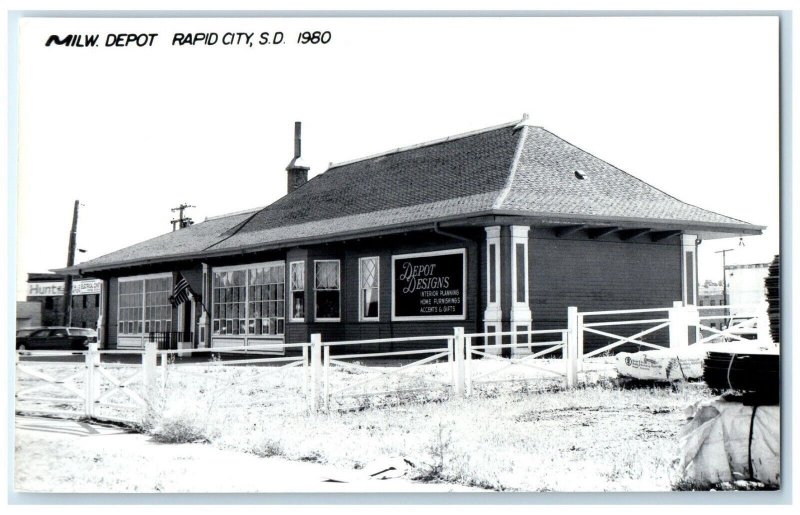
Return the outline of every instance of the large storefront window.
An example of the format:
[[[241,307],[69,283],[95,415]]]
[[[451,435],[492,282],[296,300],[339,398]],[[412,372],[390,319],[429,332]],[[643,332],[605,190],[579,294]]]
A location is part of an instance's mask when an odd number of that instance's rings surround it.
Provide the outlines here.
[[[119,309],[118,316],[118,333],[126,335],[138,335],[151,332],[170,332],[172,327],[172,307],[169,300],[172,288],[172,278],[171,274],[157,276],[143,277],[120,278],[118,300]]]
[[[340,321],[340,262],[337,260],[322,260],[314,262],[315,266],[315,320],[320,321]]]
[[[212,278],[213,302],[213,311],[212,330],[214,335],[282,335],[284,331],[285,265],[281,262],[252,265],[215,270]]]

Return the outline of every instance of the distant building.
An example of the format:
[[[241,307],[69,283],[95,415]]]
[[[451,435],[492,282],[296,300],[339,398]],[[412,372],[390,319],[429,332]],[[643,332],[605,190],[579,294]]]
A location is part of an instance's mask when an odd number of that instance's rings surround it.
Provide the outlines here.
[[[37,327],[42,325],[42,306],[40,302],[36,302],[18,301],[16,304],[16,325],[17,329],[32,327]]]
[[[727,285],[727,293],[730,306],[749,306],[761,304],[766,301],[766,294],[765,279],[768,273],[769,263],[730,265],[725,266],[725,278]]]
[[[715,306],[725,306],[723,291],[723,287],[718,284],[711,284],[709,285],[699,285],[698,292],[698,306],[702,307]],[[719,319],[707,319],[703,321],[703,324],[715,329],[722,329],[724,324],[724,319],[725,311],[723,307],[716,309],[703,309],[700,316],[714,316],[718,315]],[[703,331],[702,337],[711,335]]]
[[[65,276],[52,273],[29,273],[28,277],[26,303],[35,303],[40,305],[40,320],[35,324],[29,326],[50,326],[63,325],[64,305],[64,282]],[[101,281],[97,280],[77,280],[73,282],[72,313],[70,326],[77,327],[96,328],[98,319],[98,310],[100,301]],[[18,327],[22,327],[18,322]]]

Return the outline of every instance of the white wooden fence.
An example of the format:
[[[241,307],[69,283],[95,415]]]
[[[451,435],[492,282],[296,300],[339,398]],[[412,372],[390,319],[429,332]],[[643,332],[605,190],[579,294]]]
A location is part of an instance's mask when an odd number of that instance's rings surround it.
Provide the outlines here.
[[[173,358],[186,354],[186,350],[157,350],[155,342],[148,342],[144,350],[98,350],[96,342],[85,352],[27,351],[31,359],[21,361],[19,351],[16,360],[16,412],[136,422],[159,395],[172,388],[182,388],[188,383],[174,380],[179,377],[207,381],[212,377],[216,383],[198,388],[206,395],[215,395],[223,391],[240,400],[229,406],[304,410],[312,413],[330,410],[343,399],[435,390],[456,397],[473,395],[477,386],[495,382],[536,380],[549,376],[562,380],[566,388],[576,387],[586,359],[630,345],[640,349],[684,348],[688,345],[690,329],[712,333],[696,341],[701,344],[717,341],[744,341],[737,330],[761,315],[738,309],[734,326],[719,330],[708,326],[707,320],[720,316],[702,314],[707,308],[675,304],[669,308],[582,312],[569,307],[567,329],[516,331],[497,333],[467,333],[459,326],[449,335],[323,342],[319,334],[312,335],[310,342],[243,347],[192,349],[192,355],[241,354],[241,359],[210,360],[198,371],[198,363],[179,363]],[[251,386],[286,377],[289,369],[294,369],[294,395],[267,402],[253,394]],[[420,348],[400,351],[363,351],[364,346],[413,342]],[[248,376],[236,375],[219,382],[212,371],[245,365],[252,369]],[[605,341],[593,349],[585,353],[584,340],[586,333]],[[109,357],[138,354],[139,363],[111,363]],[[259,357],[260,352],[273,352],[277,349],[299,351],[294,355]],[[62,358],[81,354],[81,362],[70,366]],[[507,375],[512,370],[536,371],[538,375]],[[667,332],[658,342],[648,340],[658,331]],[[392,363],[363,363],[371,360],[396,360]],[[498,355],[509,348],[513,357],[505,358]],[[622,328],[634,326],[634,334],[624,334]],[[410,360],[398,367],[397,359]],[[362,349],[349,352],[356,345]]]

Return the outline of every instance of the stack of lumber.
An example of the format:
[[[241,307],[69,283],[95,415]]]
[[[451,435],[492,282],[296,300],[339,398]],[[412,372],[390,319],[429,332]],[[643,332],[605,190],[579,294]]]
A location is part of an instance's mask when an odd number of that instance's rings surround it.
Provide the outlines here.
[[[768,275],[765,279],[765,285],[767,293],[768,309],[768,313],[771,337],[774,342],[780,342],[780,262],[779,255],[776,255],[769,266]]]
[[[715,352],[708,352],[703,365],[703,379],[712,390],[719,392],[731,391],[743,394],[752,402],[758,404],[777,404],[779,397],[779,357],[777,353],[764,352],[757,349],[742,349],[741,351]]]

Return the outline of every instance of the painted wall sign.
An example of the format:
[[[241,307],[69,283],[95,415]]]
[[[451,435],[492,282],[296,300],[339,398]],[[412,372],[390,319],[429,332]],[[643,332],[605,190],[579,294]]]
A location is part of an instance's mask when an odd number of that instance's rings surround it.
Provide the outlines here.
[[[62,296],[64,293],[64,282],[30,282],[28,286],[27,296],[31,297],[36,296]],[[102,282],[101,280],[82,280],[73,282],[72,291],[72,295],[77,295],[100,294]]]
[[[466,316],[466,255],[464,249],[409,254],[392,256],[392,320],[464,320]]]

